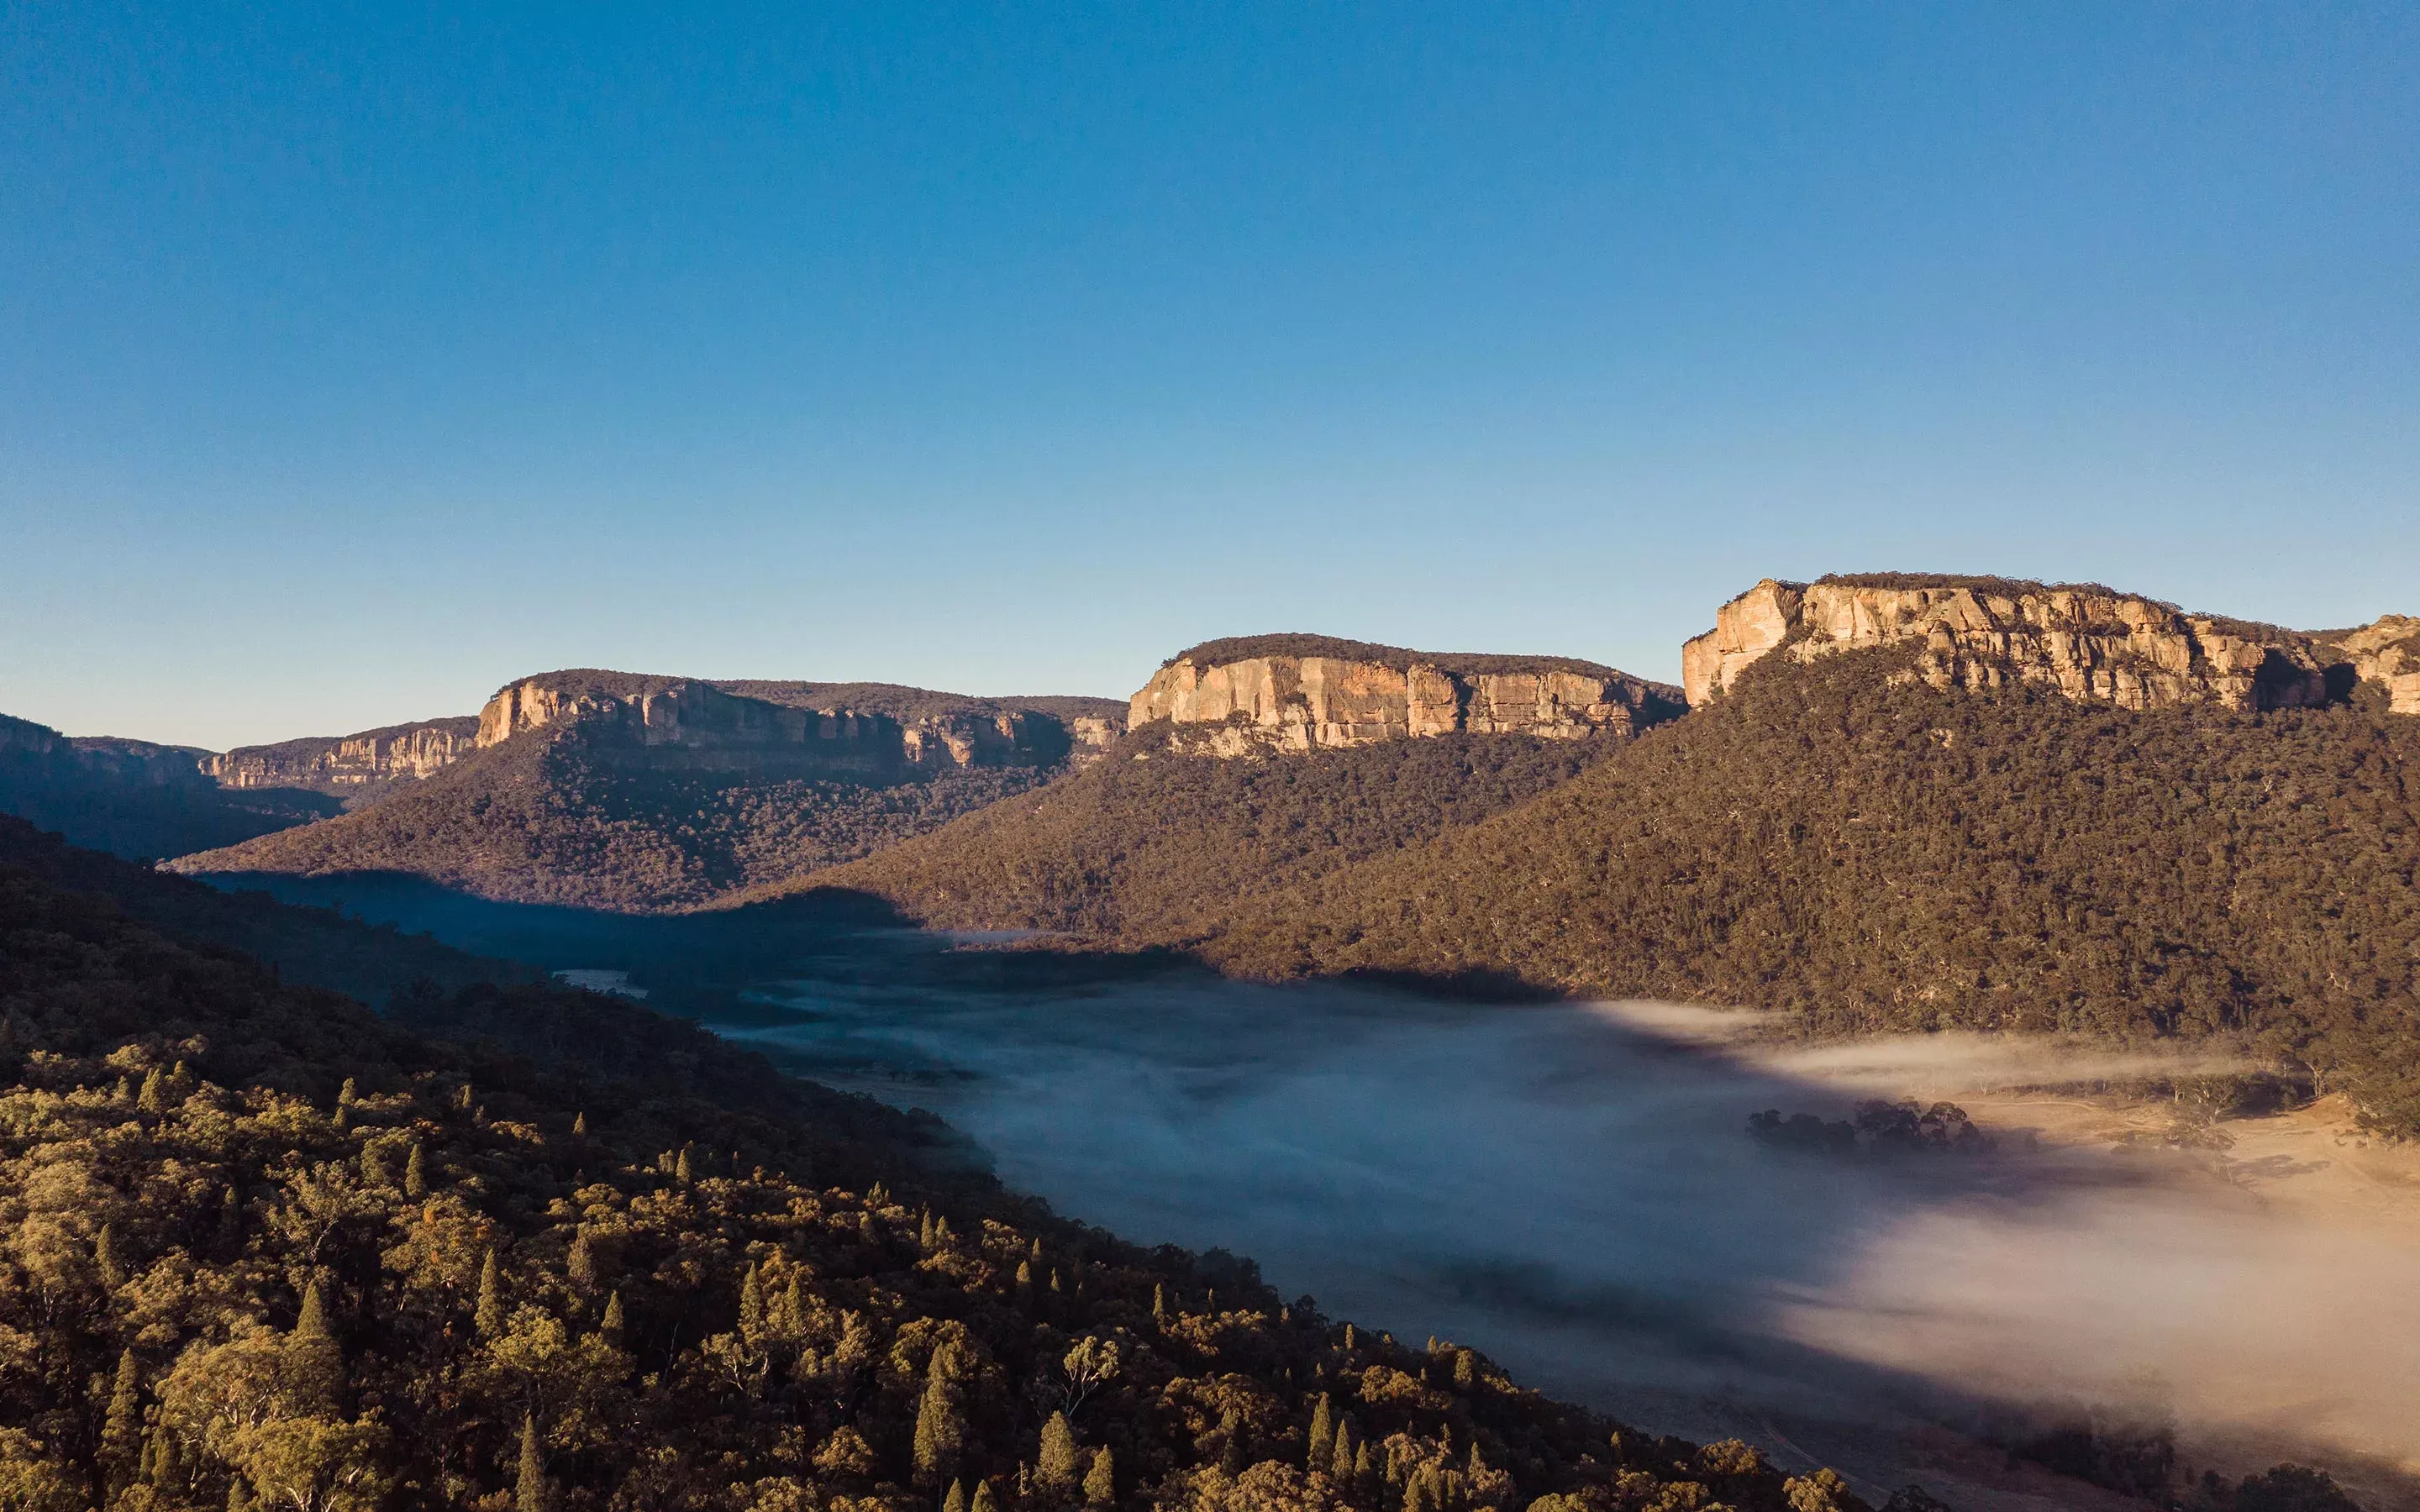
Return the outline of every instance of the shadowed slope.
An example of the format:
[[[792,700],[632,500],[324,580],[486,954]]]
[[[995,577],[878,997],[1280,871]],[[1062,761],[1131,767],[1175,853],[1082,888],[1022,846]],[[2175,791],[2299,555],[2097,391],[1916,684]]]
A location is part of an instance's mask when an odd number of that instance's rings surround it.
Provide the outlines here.
[[[308,876],[369,872],[409,874],[489,899],[635,911],[700,903],[733,889],[805,873],[860,856],[1046,779],[1048,771],[1024,767],[948,769],[919,780],[876,784],[835,779],[752,779],[744,773],[639,769],[596,759],[566,733],[539,731],[477,752],[383,801],[331,821],[226,849],[180,857],[177,868],[192,873],[281,872]]]
[[[1061,930],[1141,943],[1177,942],[1193,937],[1242,896],[1416,844],[1455,825],[1467,825],[1568,780],[1615,748],[1613,743],[1457,734],[1271,760],[1241,761],[1173,753],[1164,725],[1133,733],[1098,765],[1042,791],[960,819],[946,827],[814,880],[880,895],[925,923],[946,928]]]

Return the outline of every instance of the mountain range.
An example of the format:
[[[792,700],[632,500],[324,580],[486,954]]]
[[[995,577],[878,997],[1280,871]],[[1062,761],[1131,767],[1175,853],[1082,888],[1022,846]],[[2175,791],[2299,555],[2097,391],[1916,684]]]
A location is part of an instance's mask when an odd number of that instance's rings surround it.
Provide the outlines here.
[[[170,864],[196,876],[406,877],[482,898],[616,911],[745,910],[790,896],[870,897],[914,923],[1037,935],[1023,949],[1182,951],[1228,973],[1268,979],[1348,974],[1485,992],[1645,995],[1780,1010],[1812,1031],[1962,1026],[2230,1039],[2312,1089],[2348,1089],[2383,1126],[2420,1128],[2420,818],[2410,796],[2420,743],[2420,619],[2311,633],[2198,612],[2102,586],[1941,575],[1869,574],[1754,585],[1683,648],[1681,687],[1572,657],[1431,653],[1302,633],[1227,638],[1171,656],[1129,700],[970,698],[883,685],[721,681],[579,670],[516,680],[475,717],[224,753],[71,754],[97,791],[217,794],[234,842],[186,850]],[[39,818],[54,788],[0,795]],[[116,836],[147,812],[130,795]]]

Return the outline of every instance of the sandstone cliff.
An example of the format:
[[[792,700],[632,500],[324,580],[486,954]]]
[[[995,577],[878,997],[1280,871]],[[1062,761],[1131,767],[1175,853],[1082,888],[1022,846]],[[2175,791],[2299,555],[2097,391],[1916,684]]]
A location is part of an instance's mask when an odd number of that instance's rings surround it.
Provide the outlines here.
[[[1745,668],[1776,651],[1803,663],[1850,649],[1914,643],[1922,649],[1905,677],[1940,689],[2033,683],[2072,697],[2137,710],[2203,702],[2238,711],[2316,706],[2349,691],[2355,671],[2324,637],[2180,610],[2174,606],[2095,585],[2049,585],[2003,579],[1888,574],[1826,578],[1810,585],[1766,579],[1719,609],[1714,627],[1683,647],[1684,688],[1693,708],[1727,693]],[[2387,671],[2358,675],[2396,676],[2386,659],[2409,654],[2391,634],[2374,640],[2371,662]]]
[[[2349,659],[2360,678],[2379,683],[2388,694],[2392,713],[2420,715],[2420,618],[2387,614],[2365,628],[2326,634],[2322,639]]]
[[[399,782],[426,779],[473,749],[479,720],[473,717],[459,717],[389,727],[337,737],[309,737],[263,746],[242,748],[200,759],[200,770],[224,787],[235,789],[302,789],[334,795],[355,803],[379,796]]]
[[[1458,656],[1304,636],[1275,636],[1214,641],[1181,654],[1163,666],[1129,703],[1129,727],[1162,719],[1176,727],[1180,748],[1219,757],[1349,748],[1457,732],[1526,734],[1549,738],[1626,737],[1681,711],[1676,690],[1598,665],[1565,658]]]
[[[963,768],[1051,767],[1081,748],[1091,755],[1124,733],[1112,702],[1091,700],[981,700],[881,685],[826,685],[765,681],[725,683],[578,670],[527,678],[500,689],[476,720],[475,747],[486,748],[532,731],[577,729],[581,740],[622,760],[658,766],[779,768],[812,774],[902,780]],[[1083,715],[1017,705],[1027,702],[1085,706]]]

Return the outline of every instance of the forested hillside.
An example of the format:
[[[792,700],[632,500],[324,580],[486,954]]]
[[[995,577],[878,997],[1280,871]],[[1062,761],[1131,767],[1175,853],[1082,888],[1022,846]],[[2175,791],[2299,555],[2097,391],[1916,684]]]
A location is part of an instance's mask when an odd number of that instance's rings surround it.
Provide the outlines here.
[[[2364,684],[2345,706],[2254,714],[2199,706],[2133,713],[2023,687],[1978,693],[1889,682],[1914,652],[1905,647],[1756,666],[1721,702],[1617,747],[1528,750],[1497,768],[1511,746],[1419,741],[1290,762],[1116,758],[1080,779],[830,875],[944,926],[1068,929],[1120,947],[1185,946],[1235,973],[1272,978],[1347,972],[1397,973],[1499,988],[1647,995],[1785,1010],[1822,1031],[1977,1027],[2071,1030],[2121,1038],[2222,1035],[2255,1046],[2321,1090],[2351,1089],[2384,1127],[2420,1130],[2420,825],[2413,810],[2420,726]]]
[[[2365,685],[2348,706],[2254,714],[2195,707],[2132,713],[2022,688],[1974,693],[1887,685],[1903,654],[1887,650],[1752,669],[1729,698],[1637,741],[1552,794],[1431,844],[1243,902],[1194,942],[1226,968],[1266,977],[1365,970],[1484,976],[1579,992],[1646,995],[1790,1010],[1823,1031],[1975,1027],[2241,1038],[2329,1088],[2346,1088],[2386,1127],[2420,1130],[2420,720],[2386,714],[2382,695]]]
[[[897,903],[926,922],[942,927],[1063,931],[1149,943],[1188,938],[1209,928],[1236,899],[1419,844],[1452,826],[1477,822],[1566,781],[1616,748],[1613,742],[1459,733],[1261,761],[1224,760],[1174,753],[1164,724],[1140,729],[1094,767],[1033,795],[970,815],[935,833],[814,878],[805,886],[863,889]]]
[[[329,992],[287,985],[239,952],[174,940],[24,866],[0,866],[0,1504],[23,1510],[441,1507],[1056,1512],[1133,1506],[1363,1512],[1712,1507],[1805,1512],[1858,1505],[1831,1474],[1788,1481],[1745,1446],[1656,1441],[1526,1393],[1468,1350],[1408,1349],[1278,1301],[1245,1261],[1137,1250],[1000,1191],[935,1121],[788,1080],[698,1030],[598,996],[534,986],[407,993],[390,1023]]]
[[[635,769],[601,760],[574,737],[538,732],[484,749],[376,804],[320,824],[178,859],[179,869],[203,873],[270,872],[309,875],[365,872],[406,873],[490,899],[631,910],[690,904],[851,860],[1047,780],[1052,769],[1018,766],[949,769],[910,780],[871,782],[836,779],[767,779],[713,770]]]

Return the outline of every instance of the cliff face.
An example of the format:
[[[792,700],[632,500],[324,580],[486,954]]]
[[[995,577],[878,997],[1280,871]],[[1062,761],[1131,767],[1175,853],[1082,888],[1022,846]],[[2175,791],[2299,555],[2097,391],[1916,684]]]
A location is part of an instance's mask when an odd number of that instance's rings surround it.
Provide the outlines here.
[[[1688,703],[1697,708],[1727,692],[1749,665],[1777,651],[1803,663],[1850,649],[1916,642],[1923,648],[1907,677],[1941,689],[2033,683],[2072,697],[2137,710],[2202,702],[2240,710],[2317,706],[2345,688],[2330,684],[2335,658],[2321,638],[2180,611],[2172,606],[2095,586],[2055,586],[1992,579],[1915,579],[1895,576],[1827,579],[1809,585],[1766,579],[1718,609],[1715,627],[1683,645],[1683,677]]]
[[[2420,715],[2420,618],[2390,614],[2361,629],[2337,633],[2326,639],[2350,660],[2360,678],[2380,683],[2389,695],[2392,713]]]
[[[666,769],[765,771],[768,775],[887,778],[900,774],[906,764],[904,734],[896,721],[882,717],[797,709],[723,692],[704,681],[566,672],[524,680],[499,690],[480,714],[474,744],[484,749],[537,731],[560,732],[616,765]]]
[[[459,717],[384,728],[339,737],[307,738],[236,749],[202,758],[199,769],[224,787],[237,789],[284,788],[309,790],[354,800],[382,793],[396,783],[427,779],[472,750],[479,721],[473,717]]]
[[[578,739],[628,764],[707,769],[764,768],[797,775],[845,775],[862,778],[908,779],[969,768],[1047,767],[1067,760],[1079,747],[1095,751],[1123,733],[1098,715],[1069,717],[994,702],[859,686],[864,702],[897,707],[901,713],[876,712],[817,695],[846,691],[838,686],[768,683],[730,684],[611,673],[566,672],[521,680],[497,692],[476,721],[475,746],[484,749],[528,732],[577,728]]]
[[[1526,734],[1549,738],[1626,737],[1679,710],[1670,690],[1607,668],[1544,657],[1526,668],[1515,658],[1454,658],[1369,647],[1387,656],[1267,654],[1222,661],[1201,650],[1184,654],[1162,668],[1129,702],[1129,726],[1165,719],[1178,728],[1180,749],[1222,756],[1350,748],[1458,732]]]

